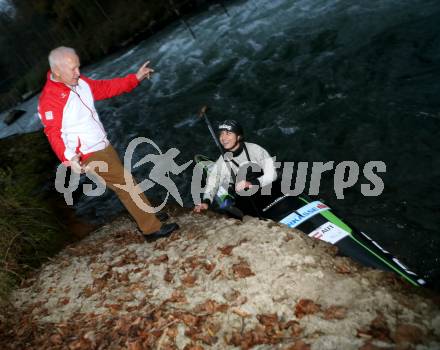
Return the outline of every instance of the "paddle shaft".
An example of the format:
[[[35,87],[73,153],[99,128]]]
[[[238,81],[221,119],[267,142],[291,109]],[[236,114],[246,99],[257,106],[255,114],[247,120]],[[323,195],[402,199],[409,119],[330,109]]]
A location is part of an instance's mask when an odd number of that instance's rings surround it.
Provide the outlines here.
[[[205,121],[207,125],[211,135],[220,151],[222,155],[223,156],[224,156],[224,152],[223,148],[220,144],[215,132],[209,119],[206,114],[206,108],[202,108],[200,115]]]

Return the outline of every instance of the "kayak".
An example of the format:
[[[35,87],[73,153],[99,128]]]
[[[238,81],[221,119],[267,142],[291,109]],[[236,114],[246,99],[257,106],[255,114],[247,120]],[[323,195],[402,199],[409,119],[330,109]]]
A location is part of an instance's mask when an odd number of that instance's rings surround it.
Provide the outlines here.
[[[418,286],[426,285],[426,281],[420,277],[366,234],[335,215],[329,206],[319,200],[312,200],[305,196],[293,196],[282,194],[280,181],[275,181],[272,185],[270,195],[255,194],[251,200],[254,211],[252,215],[278,222],[299,230],[313,238],[321,240],[336,246],[340,254],[349,257],[365,266],[387,271],[392,271],[413,285]],[[225,188],[220,188],[214,200],[217,208],[226,213],[229,206],[233,203],[234,199]],[[202,167],[204,176],[208,176],[215,162],[204,155],[196,155],[194,159],[197,165]]]

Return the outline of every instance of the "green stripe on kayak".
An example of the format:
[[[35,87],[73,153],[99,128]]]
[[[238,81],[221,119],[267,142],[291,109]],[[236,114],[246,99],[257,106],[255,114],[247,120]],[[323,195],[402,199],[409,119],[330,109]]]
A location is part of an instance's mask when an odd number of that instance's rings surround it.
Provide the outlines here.
[[[325,211],[320,213],[323,216],[328,220],[334,224],[339,226],[342,229],[348,232],[350,237],[353,241],[361,246],[365,249],[371,254],[382,262],[392,270],[415,286],[420,286],[409,277],[403,273],[398,269],[381,256],[370,249],[352,235],[352,229],[332,213],[329,211]],[[300,198],[303,202],[308,204],[309,202],[300,196]]]
[[[352,229],[347,225],[340,219],[334,214],[329,210],[319,213],[321,214],[321,215],[327,219],[327,220],[341,228],[343,230],[349,233],[350,234],[352,233]],[[305,199],[301,197],[299,197],[304,203],[309,204],[309,202]]]
[[[349,233],[350,234],[352,233],[352,229],[347,225],[340,219],[334,214],[330,211],[324,211],[320,213],[322,214],[321,215],[327,219],[327,220],[341,228],[343,230]]]
[[[398,269],[396,268],[386,260],[379,255],[375,253],[375,252],[371,250],[361,242],[358,240],[352,235],[349,236],[357,243],[385,264],[394,271],[407,280],[412,284],[415,286],[420,286],[409,277],[404,274]]]

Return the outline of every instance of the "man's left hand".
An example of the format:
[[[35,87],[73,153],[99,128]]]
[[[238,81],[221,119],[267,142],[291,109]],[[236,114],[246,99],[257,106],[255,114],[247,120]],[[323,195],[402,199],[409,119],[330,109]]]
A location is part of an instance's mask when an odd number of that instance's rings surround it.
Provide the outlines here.
[[[239,192],[245,189],[252,188],[253,185],[250,182],[246,181],[243,180],[236,184],[236,191]]]
[[[146,78],[149,79],[150,79],[151,74],[155,71],[152,68],[148,67],[150,61],[147,61],[141,66],[136,74],[136,76],[139,82],[140,82]]]
[[[78,174],[81,174],[85,172],[85,170],[82,165],[80,161],[80,157],[79,155],[75,155],[69,162],[69,166],[70,165],[72,171]]]

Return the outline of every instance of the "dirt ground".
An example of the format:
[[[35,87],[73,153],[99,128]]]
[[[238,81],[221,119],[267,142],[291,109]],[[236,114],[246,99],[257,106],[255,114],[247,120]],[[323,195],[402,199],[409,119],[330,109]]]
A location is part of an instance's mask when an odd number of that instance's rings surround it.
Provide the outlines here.
[[[129,217],[121,217],[64,250],[13,293],[10,307],[0,319],[0,348],[8,349],[251,349],[440,349],[440,317],[438,297],[423,288],[413,287],[392,274],[361,267],[348,258],[337,256],[336,248],[274,222],[248,218],[242,222],[213,215],[199,215],[186,211],[169,209],[169,214],[182,228],[169,238],[150,243],[145,242]]]

